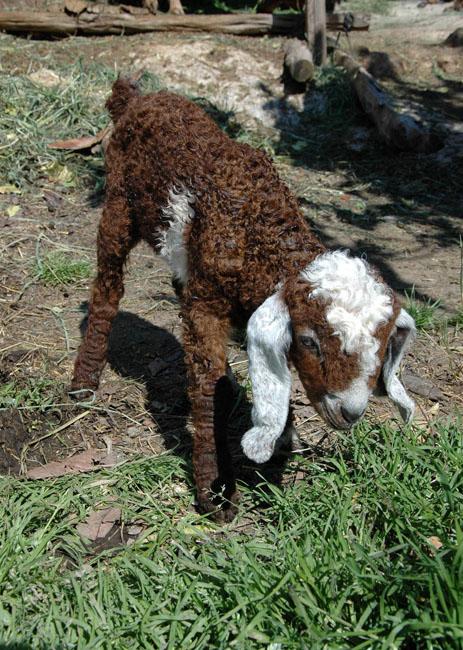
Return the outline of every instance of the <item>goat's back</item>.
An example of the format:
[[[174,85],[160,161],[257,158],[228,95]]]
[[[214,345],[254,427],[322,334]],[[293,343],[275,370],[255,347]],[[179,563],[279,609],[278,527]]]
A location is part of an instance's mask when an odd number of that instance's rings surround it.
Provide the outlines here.
[[[311,233],[300,212],[296,199],[282,181],[266,153],[230,139],[200,107],[183,97],[167,92],[161,92],[142,96],[124,86],[126,109],[116,101],[117,122],[106,154],[108,201],[113,194],[127,201],[138,237],[146,240],[160,253],[164,234],[172,225],[172,203],[174,195],[185,194],[179,199],[184,211],[188,209],[186,196],[190,196],[195,217],[184,230],[181,240],[188,249],[189,267],[199,271],[224,293],[244,305],[259,304],[285,273],[287,266],[293,274],[304,262],[309,250],[313,256],[320,245]]]

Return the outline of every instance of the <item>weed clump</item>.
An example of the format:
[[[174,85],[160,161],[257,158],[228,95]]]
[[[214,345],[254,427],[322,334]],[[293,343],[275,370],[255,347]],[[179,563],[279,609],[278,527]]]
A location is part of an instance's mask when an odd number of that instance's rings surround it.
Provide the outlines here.
[[[460,329],[463,328],[463,307],[460,307],[456,314],[455,314],[449,318],[448,323],[450,325]]]
[[[432,301],[434,300],[429,299],[424,302],[418,301],[415,296],[415,291],[413,287],[410,292],[405,292],[406,300],[406,308],[410,315],[414,318],[416,326],[418,330],[427,330],[434,329],[438,323],[437,312],[440,306],[440,300]]]
[[[56,382],[50,379],[39,377],[41,378],[29,378],[24,382],[20,382],[16,379],[12,379],[0,385],[0,409],[19,409],[35,409],[43,412],[52,405],[56,400],[58,389]]]
[[[91,264],[86,260],[76,260],[69,257],[66,253],[59,251],[55,251],[48,254],[37,262],[37,279],[44,283],[45,285],[56,286],[73,284],[88,278],[91,273]]]

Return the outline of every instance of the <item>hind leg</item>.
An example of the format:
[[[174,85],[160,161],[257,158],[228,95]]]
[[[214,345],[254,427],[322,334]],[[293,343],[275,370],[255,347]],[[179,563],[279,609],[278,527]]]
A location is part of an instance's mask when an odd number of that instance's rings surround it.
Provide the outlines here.
[[[93,287],[89,311],[88,325],[84,340],[80,347],[74,368],[74,373],[71,385],[71,391],[95,390],[99,384],[100,376],[106,362],[109,336],[113,320],[117,313],[120,300],[124,294],[123,277],[124,264],[128,254],[136,242],[132,232],[132,224],[127,204],[122,198],[107,200],[99,226],[97,246],[98,271]],[[82,393],[76,397],[83,397]]]

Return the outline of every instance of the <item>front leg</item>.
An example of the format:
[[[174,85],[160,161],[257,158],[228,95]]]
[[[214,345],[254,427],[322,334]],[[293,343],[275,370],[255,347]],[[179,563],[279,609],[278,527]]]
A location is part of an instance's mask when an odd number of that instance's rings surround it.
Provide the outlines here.
[[[234,517],[236,510],[237,495],[234,475],[227,440],[226,423],[231,404],[230,382],[227,376],[226,351],[226,343],[229,331],[228,305],[192,299],[186,301],[183,310],[183,316],[185,328],[184,339],[194,431],[193,438],[193,467],[199,511],[207,513],[214,513],[214,518],[219,521],[229,521]]]

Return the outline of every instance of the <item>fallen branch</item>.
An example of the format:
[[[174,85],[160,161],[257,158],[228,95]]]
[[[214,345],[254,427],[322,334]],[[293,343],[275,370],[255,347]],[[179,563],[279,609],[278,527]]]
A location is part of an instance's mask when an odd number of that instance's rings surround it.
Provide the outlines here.
[[[339,50],[334,55],[334,62],[346,69],[350,76],[354,89],[365,112],[375,124],[381,137],[388,145],[400,150],[422,152],[429,151],[431,147],[431,137],[429,131],[418,122],[409,114],[399,112],[394,108],[392,100],[370,73],[349,55]]]
[[[149,13],[133,15],[125,12],[116,15],[107,13],[85,11],[77,16],[70,16],[60,12],[31,12],[9,11],[0,13],[0,30],[13,33],[24,33],[58,35],[78,35],[127,34],[162,31],[218,32],[240,35],[260,35],[267,34],[302,35],[304,31],[304,18],[302,14],[225,14],[180,16],[163,14],[154,15]],[[334,31],[343,30],[344,13],[327,15],[327,28]],[[369,24],[365,16],[357,16],[354,21],[353,30],[368,30]]]

